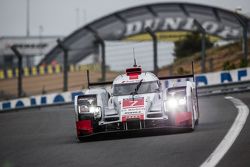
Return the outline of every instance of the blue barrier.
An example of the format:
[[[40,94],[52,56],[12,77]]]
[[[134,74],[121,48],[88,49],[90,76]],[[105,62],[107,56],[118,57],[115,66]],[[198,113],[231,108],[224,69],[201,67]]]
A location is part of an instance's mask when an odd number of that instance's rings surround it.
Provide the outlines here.
[[[83,91],[80,91],[76,92],[68,92],[56,94],[52,94],[37,96],[30,97],[28,98],[24,98],[13,100],[6,101],[0,102],[0,110],[5,110],[21,108],[26,107],[30,107],[46,105],[62,103],[68,102],[72,102],[75,96],[79,95],[83,95]]]
[[[208,83],[207,79],[205,75],[201,75],[199,76],[195,76],[195,80],[197,85],[199,85],[199,83],[203,83],[204,85],[208,85]]]

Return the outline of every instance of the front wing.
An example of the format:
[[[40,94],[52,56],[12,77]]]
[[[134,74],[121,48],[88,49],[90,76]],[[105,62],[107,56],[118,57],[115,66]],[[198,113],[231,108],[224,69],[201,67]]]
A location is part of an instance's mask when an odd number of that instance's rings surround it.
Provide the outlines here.
[[[99,124],[99,120],[89,119],[80,120],[76,122],[77,133],[78,137],[82,137],[105,133],[121,132],[130,131],[140,131],[154,129],[160,129],[164,128],[171,129],[186,129],[184,128],[191,129],[192,127],[192,113],[190,112],[180,112],[176,113],[169,113],[166,120],[166,116],[164,119],[142,119],[134,118],[128,119],[125,121],[119,121],[108,123],[103,124]]]

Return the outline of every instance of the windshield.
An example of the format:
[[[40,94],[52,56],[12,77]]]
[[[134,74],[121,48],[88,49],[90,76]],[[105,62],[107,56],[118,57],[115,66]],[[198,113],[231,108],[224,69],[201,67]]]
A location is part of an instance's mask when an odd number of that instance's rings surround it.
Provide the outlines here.
[[[114,96],[129,95],[134,93],[136,88],[137,88],[138,84],[138,82],[135,83],[117,84],[114,85],[113,94]],[[156,80],[151,82],[142,82],[139,88],[136,92],[138,94],[152,93],[160,91],[159,90],[159,86]]]

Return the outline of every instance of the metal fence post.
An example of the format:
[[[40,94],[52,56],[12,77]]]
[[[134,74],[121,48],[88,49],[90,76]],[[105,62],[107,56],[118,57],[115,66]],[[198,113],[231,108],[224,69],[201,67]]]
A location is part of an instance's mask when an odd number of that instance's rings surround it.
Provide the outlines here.
[[[151,37],[153,41],[153,56],[154,68],[154,72],[157,76],[158,72],[158,59],[157,44],[158,44],[157,37],[155,33],[155,31],[154,33],[150,27],[146,27],[145,29],[146,33],[147,31]]]
[[[64,58],[63,65],[64,63],[63,76],[63,91],[68,91],[68,48],[65,47],[62,43],[60,39],[57,40],[57,41],[59,48],[61,48],[64,54]]]
[[[235,17],[238,21],[239,22],[243,29],[243,48],[244,58],[247,63],[248,57],[248,20],[245,20],[247,19],[241,16],[237,13],[234,14]]]
[[[206,66],[205,68],[206,61],[205,57],[206,59],[206,31],[196,19],[194,19],[194,23],[197,27],[200,33],[202,34],[201,45],[202,49],[201,47],[201,59],[202,57],[201,64],[202,73],[205,73],[206,71]]]
[[[106,56],[105,52],[106,54],[105,47],[106,47],[105,44],[104,40],[102,38],[96,34],[95,36],[96,40],[95,42],[99,43],[101,47],[101,52],[102,62],[101,66],[102,70],[102,81],[105,81],[106,79]]]
[[[22,67],[22,54],[20,53],[15,45],[13,45],[12,47],[11,45],[11,50],[14,52],[18,59],[18,84],[17,89],[18,93],[18,97],[22,97],[23,96],[22,81],[23,68]]]
[[[243,38],[244,46],[243,44],[244,48],[244,58],[246,62],[248,59],[248,28],[247,30],[248,26],[248,24],[247,22],[243,29]]]

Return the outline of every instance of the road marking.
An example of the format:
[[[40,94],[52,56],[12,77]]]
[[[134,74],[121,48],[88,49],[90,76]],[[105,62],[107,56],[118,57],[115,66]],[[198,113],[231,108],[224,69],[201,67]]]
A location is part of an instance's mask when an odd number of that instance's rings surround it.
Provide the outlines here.
[[[238,113],[236,118],[234,121],[234,122],[229,130],[223,139],[217,147],[207,159],[202,163],[200,167],[212,167],[216,166],[223,157],[227,152],[230,148],[243,128],[248,116],[249,112],[249,110],[247,106],[240,100],[230,96],[226,96],[225,99],[231,100],[237,109],[238,107]]]

